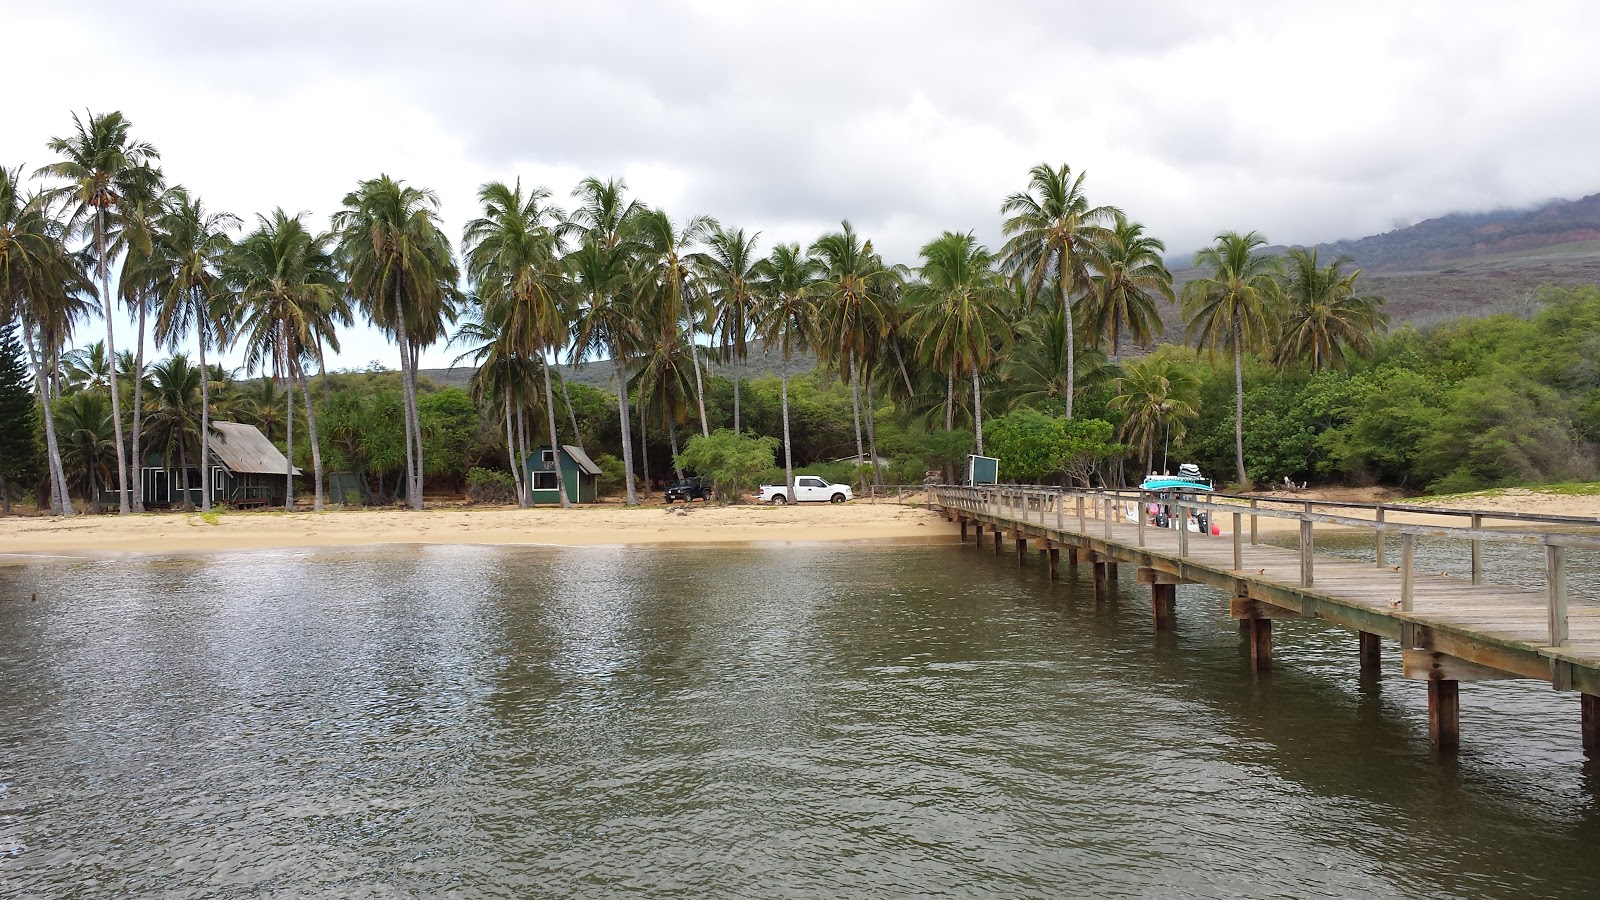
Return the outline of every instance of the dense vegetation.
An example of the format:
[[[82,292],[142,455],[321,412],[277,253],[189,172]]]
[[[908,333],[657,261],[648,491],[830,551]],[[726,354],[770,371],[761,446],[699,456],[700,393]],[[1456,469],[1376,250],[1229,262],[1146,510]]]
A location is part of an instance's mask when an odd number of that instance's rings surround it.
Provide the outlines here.
[[[1388,336],[1382,298],[1364,294],[1350,262],[1299,249],[1271,254],[1257,233],[1224,232],[1194,260],[1202,273],[1177,292],[1160,257],[1165,248],[1119,208],[1089,203],[1083,174],[1041,164],[1000,206],[1006,245],[992,250],[960,231],[933,237],[910,266],[888,261],[848,222],[810,243],[761,248],[756,234],[702,217],[678,220],[629,196],[623,182],[585,178],[563,210],[546,188],[489,182],[459,244],[443,234],[433,193],[380,175],[344,196],[325,234],[278,210],[248,227],[164,178],[155,147],[132,140],[127,121],[115,113],[75,121],[75,133],[48,144],[59,159],[35,173],[0,168],[0,319],[23,340],[0,340],[0,489],[19,486],[59,513],[113,495],[124,512],[142,507],[129,466],[153,449],[180,465],[207,468],[210,421],[253,423],[303,468],[314,508],[323,508],[332,472],[341,502],[423,504],[423,491],[527,502],[522,460],[541,444],[581,444],[628,503],[689,467],[722,480],[725,494],[803,471],[858,483],[919,482],[928,470],[953,479],[969,452],[1000,455],[1007,480],[1117,482],[1191,458],[1238,481],[1338,480],[1437,490],[1593,477],[1600,421],[1600,290],[1547,290],[1533,319],[1503,316]],[[400,355],[398,371],[328,372],[324,360],[357,319],[387,332]],[[442,344],[478,366],[466,389],[433,385],[418,372],[422,350]],[[724,375],[754,353],[817,359],[813,373],[752,379]],[[137,324],[132,351],[114,352],[113,303],[122,303]],[[1163,343],[1161,307],[1182,304],[1183,344]],[[592,366],[611,374],[606,391],[563,377]],[[107,323],[104,340],[76,341],[80,326],[96,317]],[[241,371],[223,371],[211,357],[234,350],[245,359]],[[146,360],[150,337],[167,356]]]

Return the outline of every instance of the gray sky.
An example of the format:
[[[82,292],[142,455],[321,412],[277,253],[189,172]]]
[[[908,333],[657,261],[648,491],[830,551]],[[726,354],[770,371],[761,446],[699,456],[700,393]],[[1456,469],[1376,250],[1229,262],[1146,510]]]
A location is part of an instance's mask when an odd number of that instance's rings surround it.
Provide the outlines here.
[[[808,241],[847,217],[894,260],[914,264],[916,247],[948,228],[998,243],[1002,197],[1025,186],[1028,167],[1046,161],[1087,171],[1090,201],[1119,205],[1175,251],[1191,251],[1222,229],[1259,229],[1276,243],[1306,243],[1371,234],[1446,212],[1518,205],[1600,191],[1600,73],[1592,52],[1600,33],[1600,4],[1581,2],[1206,2],[725,2],[441,3],[277,0],[256,3],[0,1],[13,79],[0,124],[0,165],[47,163],[46,139],[70,131],[70,111],[120,109],[161,152],[167,176],[248,220],[277,206],[324,221],[358,180],[383,172],[438,191],[452,237],[474,212],[476,186],[494,178],[549,185],[562,200],[581,176],[623,176],[638,197],[682,217],[703,212],[778,240]],[[338,366],[396,356],[374,333],[351,334]],[[441,365],[454,352],[437,349],[428,362]]]

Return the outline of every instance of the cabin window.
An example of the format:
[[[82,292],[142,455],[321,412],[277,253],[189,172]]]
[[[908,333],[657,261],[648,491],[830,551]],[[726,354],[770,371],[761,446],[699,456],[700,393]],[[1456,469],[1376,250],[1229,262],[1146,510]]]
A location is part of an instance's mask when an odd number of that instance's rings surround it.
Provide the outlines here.
[[[548,466],[554,463],[555,459],[554,450],[541,450],[541,462]]]
[[[533,485],[532,489],[538,491],[553,491],[557,489],[557,481],[555,472],[535,472],[533,475]]]

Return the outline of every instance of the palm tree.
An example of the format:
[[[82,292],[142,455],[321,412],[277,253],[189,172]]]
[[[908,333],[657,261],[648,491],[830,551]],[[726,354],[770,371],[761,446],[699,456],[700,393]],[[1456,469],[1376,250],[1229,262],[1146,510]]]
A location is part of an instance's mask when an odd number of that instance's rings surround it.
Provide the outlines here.
[[[523,411],[527,403],[527,359],[514,348],[511,329],[507,328],[505,320],[513,311],[508,304],[486,304],[481,296],[472,295],[451,342],[468,344],[468,348],[454,360],[456,364],[470,358],[477,366],[471,381],[471,391],[475,400],[486,407],[497,402],[502,407],[509,469],[516,487],[518,506],[527,506],[529,501],[524,476],[525,466],[518,463],[527,459],[526,434]]]
[[[917,270],[922,280],[906,290],[913,310],[907,324],[911,333],[918,335],[918,348],[925,357],[944,370],[951,380],[959,373],[969,374],[972,382],[974,427],[977,453],[983,454],[982,407],[979,374],[993,362],[997,343],[1010,331],[1005,316],[1009,293],[1004,279],[994,267],[994,256],[970,234],[947,232],[922,247],[919,252],[924,264]]]
[[[237,412],[239,418],[259,429],[269,441],[276,441],[279,434],[286,431],[283,413],[286,403],[273,378],[265,376],[250,382],[239,393]]]
[[[314,412],[303,376],[303,363],[315,354],[314,346],[323,341],[338,350],[334,329],[343,287],[330,246],[334,242],[331,234],[311,234],[299,216],[290,217],[279,208],[270,216],[260,216],[257,228],[236,245],[227,260],[227,276],[238,297],[237,333],[246,350],[246,365],[252,368],[267,364],[271,375],[285,380],[287,483],[285,509],[293,508],[293,396],[297,378],[304,390],[307,422],[315,472],[315,510],[321,511],[323,502],[321,459]]]
[[[1155,306],[1156,298],[1175,303],[1171,275],[1161,259],[1166,246],[1159,240],[1146,236],[1142,225],[1129,220],[1118,212],[1100,250],[1100,268],[1092,277],[1093,288],[1087,298],[1085,321],[1093,338],[1091,345],[1098,346],[1102,337],[1109,337],[1112,345],[1111,356],[1120,356],[1120,339],[1125,328],[1136,343],[1147,346],[1161,333],[1162,323]]]
[[[100,115],[89,114],[87,123],[73,114],[74,136],[52,138],[47,146],[63,158],[40,169],[38,173],[67,181],[60,193],[75,204],[69,226],[89,235],[100,283],[100,294],[106,326],[106,354],[115,359],[113,294],[109,284],[112,243],[117,220],[157,195],[161,180],[161,172],[150,164],[160,157],[153,145],[129,139],[130,124],[119,111]],[[117,476],[120,514],[131,513],[127,466],[123,442],[121,408],[115,372],[111,374],[110,394],[117,460]]]
[[[239,219],[230,213],[208,213],[202,201],[179,186],[168,191],[168,203],[156,225],[156,250],[151,255],[150,281],[156,287],[157,301],[155,340],[174,350],[192,330],[198,347],[200,402],[200,434],[209,435],[211,400],[207,349],[214,344],[221,349],[230,297],[225,280],[221,277],[223,265],[232,243],[227,233],[238,227]],[[208,439],[199,441],[202,511],[210,512],[211,500],[209,485],[210,456]]]
[[[1274,360],[1281,368],[1294,360],[1307,359],[1312,373],[1329,366],[1344,371],[1351,356],[1368,357],[1373,353],[1373,337],[1387,328],[1388,316],[1380,309],[1386,302],[1380,295],[1356,296],[1355,285],[1361,269],[1345,274],[1341,269],[1354,261],[1348,256],[1341,256],[1326,266],[1319,266],[1317,249],[1292,248],[1289,252],[1289,263],[1281,284],[1283,305],[1280,333],[1273,349]]]
[[[867,455],[862,439],[862,393],[860,381],[861,359],[871,359],[881,341],[886,314],[884,296],[887,288],[901,276],[899,270],[886,266],[869,241],[863,241],[848,221],[843,221],[840,231],[825,234],[814,242],[809,251],[820,269],[816,288],[822,330],[832,339],[817,342],[814,346],[822,355],[835,363],[851,385],[857,456],[858,462]]]
[[[815,336],[817,307],[813,292],[821,271],[818,262],[804,253],[798,243],[776,245],[769,256],[758,264],[759,287],[762,299],[755,325],[768,350],[776,346],[784,361],[780,374],[784,456],[787,497],[796,497],[790,422],[788,382],[788,364],[794,353],[809,350]]]
[[[1024,276],[1030,298],[1036,300],[1047,285],[1055,289],[1057,305],[1063,312],[1066,331],[1063,345],[1067,371],[1064,405],[1067,418],[1073,417],[1076,358],[1074,307],[1077,295],[1090,289],[1090,270],[1105,268],[1101,249],[1107,238],[1106,222],[1114,221],[1120,210],[1109,206],[1091,207],[1082,187],[1087,173],[1079,173],[1074,179],[1067,164],[1054,169],[1043,163],[1030,170],[1029,189],[1009,196],[1001,206],[1001,213],[1009,215],[1002,228],[1008,240],[1002,251],[1007,272]]]
[[[102,487],[108,488],[112,479],[112,467],[116,464],[115,431],[106,393],[98,391],[83,391],[57,399],[54,415],[58,418],[64,474],[70,474],[88,502],[91,513],[98,514],[102,508],[101,499]]]
[[[160,448],[164,463],[170,467],[175,456],[183,479],[177,487],[182,491],[184,512],[194,511],[192,485],[188,482],[189,462],[188,449],[192,443],[198,448],[207,444],[203,422],[205,415],[202,394],[204,381],[203,370],[190,365],[187,355],[176,353],[151,367],[152,390],[148,400],[146,424],[154,445]],[[199,478],[202,497],[208,496],[208,470],[201,468]]]
[[[614,368],[626,486],[626,503],[631,506],[639,504],[635,485],[628,394],[628,363],[644,340],[636,300],[634,274],[625,246],[617,245],[607,247],[601,236],[586,236],[575,250],[566,257],[568,289],[578,311],[570,360],[575,366],[596,353],[608,353]]]
[[[401,181],[383,175],[363,182],[343,200],[343,208],[332,217],[338,236],[338,254],[348,275],[350,293],[363,307],[368,319],[395,338],[401,350],[401,374],[407,450],[406,496],[413,509],[423,509],[423,443],[417,404],[416,372],[421,349],[443,339],[447,322],[455,318],[459,273],[440,224],[438,196],[432,191],[407,186]]]
[[[761,259],[757,254],[758,233],[747,235],[744,229],[727,229],[715,224],[706,238],[707,250],[694,255],[694,262],[708,286],[708,299],[715,314],[712,331],[717,335],[722,360],[743,362],[747,358],[749,341],[759,309],[758,282]],[[734,380],[733,429],[741,432],[741,377],[735,372]]]
[[[648,275],[643,285],[650,289],[649,303],[660,335],[650,341],[662,348],[676,347],[681,335],[694,347],[701,328],[704,296],[696,277],[703,254],[691,253],[689,248],[721,229],[714,220],[703,216],[692,217],[679,228],[663,210],[645,209],[637,214],[633,231],[637,239],[639,253]],[[689,354],[694,377],[695,396],[703,435],[710,435],[704,400],[704,386],[699,351]],[[738,398],[736,382],[735,407],[737,420]]]
[[[61,395],[61,351],[70,339],[75,324],[90,315],[94,290],[82,256],[69,253],[65,245],[66,226],[50,209],[48,193],[22,194],[22,170],[0,168],[0,318],[14,317],[20,321],[42,407],[51,490],[52,510],[61,515],[74,515],[64,469],[53,401]]]
[[[1243,391],[1242,364],[1244,352],[1259,349],[1270,332],[1273,304],[1278,294],[1279,259],[1254,251],[1267,243],[1265,238],[1254,231],[1244,234],[1225,232],[1218,234],[1214,245],[1196,253],[1195,267],[1210,270],[1210,275],[1187,284],[1183,290],[1183,304],[1188,336],[1199,346],[1213,351],[1226,348],[1233,351],[1235,375],[1236,474],[1239,485],[1248,485],[1243,452]]]
[[[1158,352],[1127,364],[1116,382],[1116,393],[1109,406],[1125,415],[1119,438],[1141,449],[1145,470],[1154,472],[1154,449],[1158,440],[1166,441],[1183,436],[1186,422],[1198,414],[1200,381],[1192,361],[1177,359],[1171,354]]]
[[[67,352],[61,356],[61,376],[68,394],[84,390],[97,390],[109,395],[112,378],[110,358],[105,354],[105,341],[97,341]]]
[[[480,321],[495,328],[498,346],[508,368],[518,359],[538,359],[544,375],[544,390],[550,446],[560,458],[549,357],[563,346],[568,330],[563,304],[557,227],[561,212],[543,204],[551,195],[543,186],[524,193],[519,181],[513,188],[498,181],[483,185],[478,193],[485,215],[468,223],[462,240],[469,278],[477,289],[482,311]],[[563,509],[571,506],[560,464],[555,465],[558,496]],[[508,413],[512,385],[505,385]]]

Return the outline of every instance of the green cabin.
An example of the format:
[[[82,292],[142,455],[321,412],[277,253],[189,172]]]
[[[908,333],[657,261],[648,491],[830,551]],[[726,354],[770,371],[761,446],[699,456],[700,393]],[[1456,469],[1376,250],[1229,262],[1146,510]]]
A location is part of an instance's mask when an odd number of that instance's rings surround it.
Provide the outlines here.
[[[227,503],[237,508],[283,505],[288,479],[288,462],[283,453],[253,425],[212,420],[208,441],[210,452],[210,472],[202,473],[197,448],[189,447],[187,460],[175,451],[168,460],[159,448],[149,447],[138,470],[145,506],[152,508],[174,508],[183,504],[185,492],[196,507],[202,504],[202,491],[209,494],[212,503]],[[102,502],[117,503],[115,487],[102,490]],[[298,478],[303,472],[297,467],[293,471]]]
[[[602,471],[579,446],[562,445],[559,456],[562,479],[566,487],[568,499],[575,503],[593,503],[598,501],[597,480]],[[526,465],[529,501],[533,504],[559,504],[560,499],[557,488],[556,463],[557,455],[549,447],[541,447],[528,456]]]

